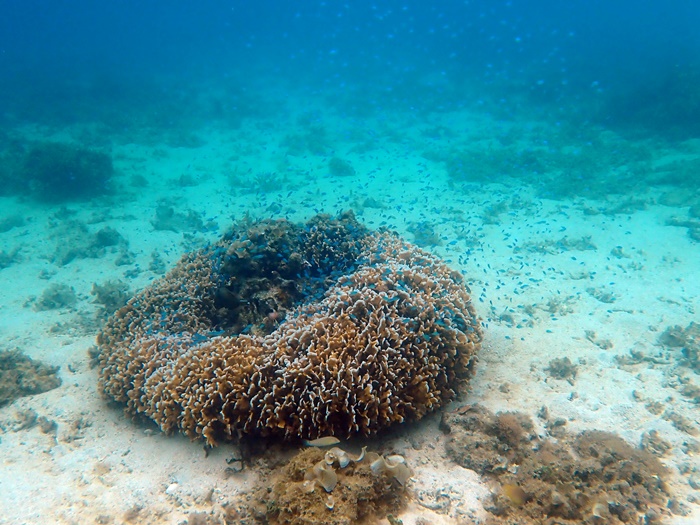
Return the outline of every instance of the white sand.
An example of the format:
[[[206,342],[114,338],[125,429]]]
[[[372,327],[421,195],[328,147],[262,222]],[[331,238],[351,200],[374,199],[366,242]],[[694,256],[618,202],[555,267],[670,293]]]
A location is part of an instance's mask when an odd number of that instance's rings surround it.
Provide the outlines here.
[[[479,313],[487,323],[486,336],[468,402],[483,404],[493,410],[520,410],[533,417],[543,405],[553,418],[566,418],[569,431],[588,429],[610,430],[637,446],[643,433],[655,429],[673,448],[661,459],[672,471],[672,489],[690,514],[673,517],[668,523],[700,523],[700,506],[690,502],[700,496],[687,482],[700,479],[700,461],[684,452],[684,443],[694,438],[645,408],[646,401],[656,401],[697,426],[698,408],[673,388],[677,356],[670,354],[672,365],[645,363],[621,367],[616,360],[633,350],[669,358],[656,341],[663,329],[697,320],[700,291],[700,245],[689,238],[684,229],[665,225],[665,219],[684,211],[653,204],[656,195],[645,195],[650,207],[627,215],[585,215],[584,207],[605,207],[620,201],[553,201],[536,198],[532,189],[500,184],[473,185],[463,191],[448,188],[443,166],[420,157],[423,125],[415,120],[350,123],[329,115],[325,120],[337,154],[351,161],[358,176],[331,181],[324,156],[286,156],[279,145],[287,122],[249,122],[237,131],[210,130],[199,134],[207,145],[194,149],[116,144],[113,149],[120,184],[126,186],[135,174],[153,181],[146,189],[128,187],[128,196],[69,206],[70,219],[85,222],[92,233],[109,225],[124,237],[142,272],[131,279],[123,275],[135,265],[115,266],[118,248],[94,259],[76,259],[62,266],[51,261],[64,238],[57,237],[58,208],[4,198],[0,203],[3,217],[19,213],[27,223],[0,235],[3,251],[20,247],[21,261],[0,271],[0,349],[19,348],[32,357],[60,367],[63,386],[44,394],[21,399],[0,410],[0,524],[43,523],[123,523],[130,509],[140,508],[136,523],[178,524],[197,511],[219,515],[224,507],[236,507],[256,481],[255,468],[227,476],[225,460],[237,454],[236,446],[221,446],[206,457],[202,445],[178,436],[165,436],[125,417],[119,407],[107,403],[97,392],[97,370],[90,367],[88,353],[95,336],[92,284],[122,278],[135,292],[160,275],[148,270],[154,250],[172,267],[182,253],[216,237],[246,211],[257,217],[282,216],[301,221],[320,211],[333,213],[360,205],[369,196],[386,207],[360,210],[357,217],[371,226],[390,225],[410,240],[409,225],[419,220],[433,223],[445,242],[431,249],[467,275]],[[452,463],[445,453],[438,415],[407,429],[401,438],[378,438],[371,445],[405,454],[416,473],[409,489],[414,501],[401,518],[409,525],[421,517],[432,523],[468,523],[484,515],[481,505],[490,489],[477,475]],[[190,210],[219,224],[218,232],[154,231],[151,224],[159,199],[167,199],[183,214]],[[54,282],[74,287],[79,302],[70,309],[34,311],[30,301]],[[229,178],[285,171],[290,177],[280,190],[258,195],[232,186]],[[471,136],[486,136],[494,123],[482,115],[451,114],[439,121]],[[543,254],[527,251],[528,243],[557,240],[565,236],[572,241],[589,236],[596,249]],[[545,369],[553,358],[568,357],[579,366],[574,383],[550,378]],[[38,425],[22,429],[19,422],[29,411],[57,423],[57,433],[43,433]],[[484,210],[500,201],[510,204],[494,224],[481,224]],[[614,303],[600,302],[587,289],[614,293]],[[480,240],[466,259],[465,230]],[[194,187],[180,187],[176,180],[185,173],[196,180]],[[24,130],[29,137],[47,137],[52,130]],[[353,151],[359,142],[371,142],[373,150]],[[549,300],[560,300],[558,313],[547,311]],[[76,137],[85,130],[61,130],[64,137]],[[513,207],[516,194],[529,205]],[[523,309],[534,304],[533,316]]]

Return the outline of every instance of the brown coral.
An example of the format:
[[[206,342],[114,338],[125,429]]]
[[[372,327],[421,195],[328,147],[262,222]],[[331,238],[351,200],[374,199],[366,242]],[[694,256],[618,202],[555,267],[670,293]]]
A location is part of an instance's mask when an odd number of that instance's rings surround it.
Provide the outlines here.
[[[126,403],[128,412],[148,415],[166,432],[180,430],[192,437],[204,436],[208,443],[243,435],[278,436],[289,439],[373,434],[395,423],[419,419],[453,397],[460,379],[467,377],[481,341],[480,325],[461,277],[432,256],[386,232],[369,234],[348,214],[335,220],[319,215],[300,229],[284,221],[251,224],[247,232],[259,232],[262,227],[264,235],[230,234],[211,247],[186,255],[170,273],[134,297],[110,319],[98,339],[102,391],[115,400]],[[254,293],[275,299],[269,308],[279,308],[285,317],[272,331],[255,329],[254,322],[243,327],[240,309],[242,291],[250,280],[261,279]],[[281,232],[274,251],[258,248],[274,230]],[[266,262],[276,256],[285,275]]]
[[[532,422],[525,414],[511,413],[493,414],[482,406],[474,405],[465,410],[444,414],[441,427],[450,434],[447,444],[447,452],[458,464],[475,471],[492,481],[495,490],[489,503],[485,507],[490,514],[485,523],[489,525],[524,525],[537,524],[556,525],[570,523],[593,525],[632,523],[657,523],[659,515],[668,514],[675,504],[665,480],[668,474],[667,469],[649,452],[629,445],[620,437],[606,432],[586,431],[574,436],[562,430],[557,440],[542,439],[536,435]]]
[[[264,480],[259,488],[253,492],[252,503],[248,509],[257,522],[272,525],[345,525],[377,522],[378,518],[401,510],[407,503],[407,492],[390,470],[372,468],[373,462],[382,461],[386,463],[387,459],[375,453],[368,453],[368,458],[349,461],[345,466],[338,465],[337,461],[328,461],[328,455],[317,449],[307,449],[296,455],[287,465],[273,470]],[[309,484],[309,478],[315,479],[318,471],[332,472],[334,482],[331,489]],[[374,456],[380,459],[370,459]]]
[[[62,381],[58,375],[58,367],[53,367],[33,360],[19,350],[0,350],[0,407],[10,403],[20,397],[42,393],[60,386]]]

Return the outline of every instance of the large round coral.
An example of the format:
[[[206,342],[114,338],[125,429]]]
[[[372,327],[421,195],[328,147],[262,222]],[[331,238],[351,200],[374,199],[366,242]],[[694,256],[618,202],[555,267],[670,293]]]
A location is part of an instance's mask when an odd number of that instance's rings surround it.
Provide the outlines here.
[[[192,437],[203,436],[208,443],[248,435],[311,439],[331,435],[346,438],[354,434],[371,435],[393,424],[418,419],[452,398],[459,383],[467,378],[482,338],[479,322],[461,277],[434,257],[386,232],[368,232],[349,212],[335,219],[320,214],[302,226],[285,221],[263,221],[241,226],[210,247],[186,255],[169,274],[135,296],[109,320],[98,338],[98,359],[101,371],[100,386],[106,395],[127,405],[127,412],[145,414],[167,432],[179,430]]]

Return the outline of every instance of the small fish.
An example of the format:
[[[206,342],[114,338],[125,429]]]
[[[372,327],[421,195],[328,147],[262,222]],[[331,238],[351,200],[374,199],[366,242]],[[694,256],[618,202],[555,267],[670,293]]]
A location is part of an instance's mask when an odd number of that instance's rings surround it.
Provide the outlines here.
[[[339,439],[333,436],[329,436],[325,437],[319,438],[309,441],[305,440],[303,442],[305,446],[312,447],[325,447],[335,445],[341,442]]]
[[[524,490],[517,485],[511,484],[505,484],[502,488],[503,493],[514,505],[519,506],[523,505],[527,499],[527,495]]]

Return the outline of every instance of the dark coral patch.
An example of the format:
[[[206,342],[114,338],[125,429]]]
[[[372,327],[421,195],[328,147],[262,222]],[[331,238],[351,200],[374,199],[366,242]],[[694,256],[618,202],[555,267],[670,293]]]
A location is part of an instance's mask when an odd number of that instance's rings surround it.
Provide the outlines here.
[[[16,194],[27,195],[37,200],[54,203],[84,200],[109,193],[111,180],[114,175],[112,160],[109,154],[67,143],[53,142],[18,142],[0,154],[0,175],[4,180],[4,186],[0,190],[0,194]]]

